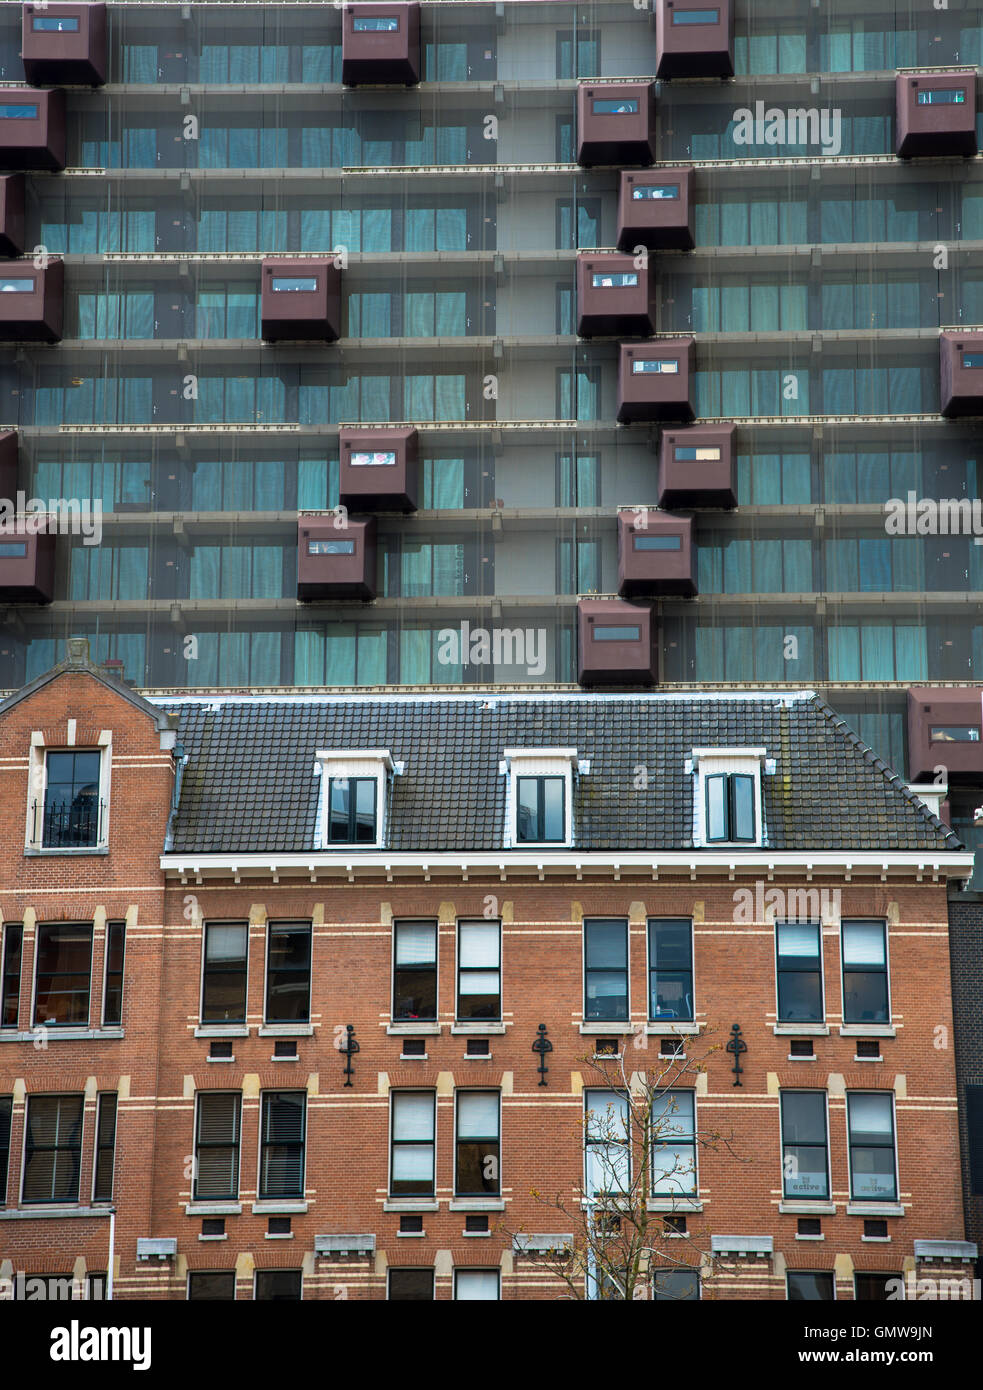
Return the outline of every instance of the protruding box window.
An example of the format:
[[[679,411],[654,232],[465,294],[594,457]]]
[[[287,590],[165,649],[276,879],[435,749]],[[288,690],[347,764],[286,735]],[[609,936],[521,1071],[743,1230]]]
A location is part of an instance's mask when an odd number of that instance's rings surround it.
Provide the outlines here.
[[[55,342],[62,338],[64,307],[64,262],[50,259],[45,267],[38,268],[18,262],[6,270],[0,270],[0,341],[32,341]]]
[[[899,73],[896,79],[896,152],[901,158],[960,156],[974,156],[977,152],[976,115],[976,69],[962,71]]]
[[[27,82],[36,85],[102,85],[107,78],[107,40],[106,7],[104,3],[40,3],[23,4],[22,33],[22,54]]]
[[[658,78],[729,77],[734,75],[733,47],[734,33],[733,0],[721,0],[714,6],[682,4],[677,0],[654,0],[653,18],[656,30],[657,74]]]
[[[32,90],[28,88],[7,88],[0,91],[0,167],[9,170],[64,170],[66,161],[65,93],[60,90]]]
[[[647,165],[652,163],[655,153],[656,127],[654,83],[599,83],[585,82],[579,85],[577,99],[578,137],[577,154],[578,162],[585,167],[610,164]]]
[[[347,85],[375,84],[412,86],[419,82],[421,75],[420,9],[417,3],[391,5],[367,4],[345,5],[343,12],[342,60],[342,81]]]
[[[694,340],[690,338],[661,340],[650,344],[621,344],[619,363],[619,388],[618,420],[623,423],[637,423],[651,421],[692,421],[694,414],[690,398],[690,385],[694,368]]]

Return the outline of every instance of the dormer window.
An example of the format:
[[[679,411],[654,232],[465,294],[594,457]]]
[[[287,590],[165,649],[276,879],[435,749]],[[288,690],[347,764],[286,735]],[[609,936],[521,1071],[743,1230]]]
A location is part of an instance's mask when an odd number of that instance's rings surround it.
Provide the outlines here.
[[[398,32],[399,26],[399,20],[397,15],[390,16],[354,16],[353,21],[353,32]]]
[[[723,846],[757,846],[763,843],[763,819],[761,789],[761,769],[764,761],[766,771],[774,771],[774,761],[766,761],[764,749],[696,749],[688,766],[695,776],[694,801],[694,844],[708,847]]]
[[[572,813],[573,769],[587,771],[588,764],[578,762],[576,750],[544,750],[506,749],[501,771],[509,774],[507,805],[506,844],[519,848],[527,846],[571,846],[573,837]]]
[[[322,782],[318,847],[335,848],[350,846],[361,848],[378,848],[385,844],[387,795],[390,777],[401,770],[403,765],[394,763],[389,750],[319,751],[317,757]]]
[[[708,843],[725,842],[755,842],[755,780],[752,775],[737,773],[716,773],[705,777],[706,805],[706,836]]]
[[[106,746],[102,748],[47,748],[37,741],[31,749],[31,780],[26,847],[28,851],[57,853],[95,851],[104,851],[108,843],[109,768],[110,754],[107,734]]]

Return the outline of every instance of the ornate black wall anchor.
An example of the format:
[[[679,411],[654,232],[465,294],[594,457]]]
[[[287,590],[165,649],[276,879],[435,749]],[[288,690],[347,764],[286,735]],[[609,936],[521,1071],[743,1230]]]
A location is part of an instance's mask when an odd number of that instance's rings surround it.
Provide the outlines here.
[[[546,1063],[546,1055],[553,1051],[553,1046],[547,1037],[547,1027],[542,1022],[538,1027],[537,1036],[532,1045],[532,1050],[539,1055],[540,1059],[538,1069],[541,1078],[538,1084],[543,1087],[548,1085],[546,1078],[548,1070]]]
[[[740,1024],[734,1024],[731,1029],[732,1037],[726,1045],[726,1050],[734,1055],[734,1064],[732,1070],[735,1075],[734,1086],[741,1086],[740,1074],[743,1070],[739,1057],[747,1051],[747,1044],[742,1038]]]
[[[348,1024],[346,1028],[346,1036],[339,1050],[346,1055],[346,1063],[344,1073],[346,1077],[345,1087],[352,1087],[353,1066],[352,1061],[353,1056],[360,1051],[360,1046],[354,1036],[354,1025]]]

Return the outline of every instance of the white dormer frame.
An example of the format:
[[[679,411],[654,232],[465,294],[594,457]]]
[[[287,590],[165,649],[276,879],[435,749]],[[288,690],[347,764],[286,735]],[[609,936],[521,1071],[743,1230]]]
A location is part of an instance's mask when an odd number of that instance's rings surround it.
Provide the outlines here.
[[[336,851],[340,853],[381,848],[385,847],[388,834],[389,808],[387,794],[391,777],[405,772],[405,763],[394,761],[388,749],[374,749],[362,750],[335,749],[316,751],[315,774],[321,776],[315,848]],[[376,838],[373,842],[331,844],[328,835],[328,787],[331,779],[343,779],[363,778],[376,780]]]
[[[694,748],[686,763],[686,771],[692,773],[694,780],[693,842],[696,847],[718,849],[732,845],[735,850],[752,850],[766,845],[761,782],[762,772],[772,775],[775,771],[775,760],[767,757],[767,750],[762,747],[722,747],[718,748]],[[737,773],[751,776],[753,780],[755,837],[754,841],[708,841],[706,833],[706,780],[708,776],[722,773]]]
[[[46,741],[47,737],[43,731],[33,731],[31,735],[25,833],[25,854],[50,856],[108,854],[110,820],[112,755],[112,730],[100,730],[95,745],[77,742],[77,721],[73,718],[68,720],[65,738]],[[43,847],[43,816],[47,793],[47,756],[48,752],[92,752],[100,755],[99,794],[99,830],[95,845],[81,847]]]
[[[553,848],[573,847],[574,839],[573,814],[573,791],[574,771],[583,774],[589,773],[590,761],[579,759],[576,749],[505,748],[499,767],[500,774],[508,776],[506,799],[504,843],[505,848],[532,849],[537,842],[519,841],[517,831],[517,777],[522,776],[547,776],[562,777],[564,782],[564,837],[562,841],[538,842]]]

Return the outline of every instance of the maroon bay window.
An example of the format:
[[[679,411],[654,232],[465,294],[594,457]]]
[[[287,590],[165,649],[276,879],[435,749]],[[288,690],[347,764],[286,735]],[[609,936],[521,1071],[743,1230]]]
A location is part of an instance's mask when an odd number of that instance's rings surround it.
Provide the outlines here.
[[[626,508],[618,512],[619,593],[626,597],[646,595],[664,595],[690,597],[697,595],[695,548],[692,541],[692,523],[690,519],[650,509]]]
[[[20,173],[0,176],[0,255],[9,256],[20,256],[24,249],[24,236],[25,182],[24,175]]]
[[[673,421],[690,421],[695,417],[690,401],[690,384],[694,366],[694,338],[687,337],[636,344],[621,344],[619,366],[618,422],[631,423],[666,420]]]
[[[278,259],[264,259],[262,267],[261,313],[263,338],[269,341],[288,340],[334,341],[341,336],[341,273],[332,258]]]
[[[577,101],[578,144],[577,161],[585,167],[608,164],[649,165],[655,160],[656,145],[655,84],[639,82],[597,84],[586,82],[578,86]]]
[[[586,686],[606,684],[654,684],[657,674],[656,655],[654,645],[654,627],[651,604],[631,603],[620,599],[605,598],[601,599],[581,599],[578,604],[579,683]]]
[[[734,21],[732,0],[671,0],[655,0],[653,16],[656,33],[657,69],[658,78],[693,77],[732,77],[734,73],[733,51]]]
[[[298,598],[302,600],[350,598],[374,598],[376,593],[376,524],[374,518],[358,521],[348,520],[345,526],[335,526],[336,516],[313,517],[301,515],[298,520]]]
[[[621,251],[631,252],[638,246],[654,249],[691,250],[695,244],[693,227],[692,196],[693,168],[686,167],[648,170],[644,172],[622,172],[619,192],[617,245]]]
[[[54,591],[56,535],[52,534],[29,534],[16,523],[9,527],[0,525],[0,602],[10,603],[21,602],[48,603],[53,600]]]
[[[65,93],[59,90],[41,90],[29,87],[0,89],[0,168],[11,170],[64,170],[66,161]]]
[[[0,436],[0,503],[6,501],[14,503],[16,499],[18,471],[18,443],[16,431],[1,431]]]
[[[418,437],[416,429],[367,430],[342,428],[339,432],[340,475],[340,503],[353,510],[387,510],[416,511],[418,472]]]
[[[106,31],[106,6],[102,3],[49,3],[22,5],[22,54],[27,81],[33,84],[103,85],[106,79],[107,46]]]
[[[577,257],[577,298],[578,312],[577,331],[579,336],[634,334],[645,336],[654,331],[656,310],[655,293],[655,276],[646,268],[636,266],[633,257],[625,255],[584,253]]]
[[[736,462],[734,450],[735,425],[699,425],[680,429],[671,428],[664,431],[660,442],[658,499],[660,507],[711,507],[732,508],[737,505],[736,484]]]
[[[946,416],[983,415],[983,333],[963,333],[950,331],[941,333],[940,347],[941,355],[941,413]]]
[[[346,5],[344,9],[342,47],[342,82],[347,85],[372,84],[403,84],[408,86],[419,83],[421,71],[420,8],[418,3],[375,3]]]
[[[976,783],[983,777],[983,686],[957,688],[917,688],[909,690],[907,698],[909,777],[914,783],[935,781],[937,768],[944,767],[949,784]]]
[[[976,119],[976,69],[943,73],[899,73],[896,79],[896,153],[902,158],[958,155],[971,156],[977,154]]]
[[[64,296],[64,263],[60,260],[50,260],[46,268],[36,268],[31,260],[9,262],[0,267],[0,341],[59,341],[62,336]]]

